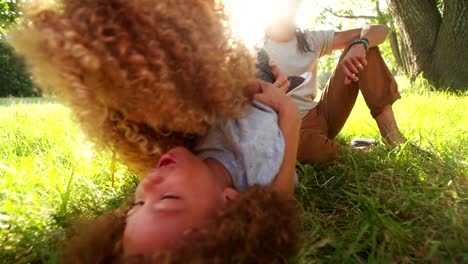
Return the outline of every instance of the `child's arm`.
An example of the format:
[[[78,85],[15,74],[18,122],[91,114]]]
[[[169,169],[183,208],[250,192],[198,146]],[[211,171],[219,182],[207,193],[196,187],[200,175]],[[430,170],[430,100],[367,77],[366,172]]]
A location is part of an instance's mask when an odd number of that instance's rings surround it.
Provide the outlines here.
[[[298,108],[294,102],[277,88],[270,84],[265,82],[260,82],[260,85],[262,93],[256,94],[254,98],[264,104],[269,106],[278,113],[278,120],[279,126],[283,134],[285,142],[285,149],[284,158],[278,174],[275,178],[272,184],[273,189],[284,193],[293,194],[295,181],[295,166],[296,162],[299,138],[299,134],[301,123],[300,113]]]

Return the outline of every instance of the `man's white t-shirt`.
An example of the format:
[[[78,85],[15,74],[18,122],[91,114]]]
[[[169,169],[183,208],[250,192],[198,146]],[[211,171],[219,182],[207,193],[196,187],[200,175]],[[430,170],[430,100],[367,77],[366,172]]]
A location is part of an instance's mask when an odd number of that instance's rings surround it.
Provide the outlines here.
[[[312,72],[312,79],[308,84],[302,88],[297,90],[290,94],[291,97],[298,106],[301,112],[301,116],[303,117],[317,105],[313,98],[317,93],[317,61],[323,56],[331,54],[333,50],[333,46],[335,31],[331,30],[327,31],[318,31],[306,30],[305,33],[312,52],[304,53],[297,48],[297,39],[295,38],[288,42],[274,42],[268,39],[265,40],[264,48],[272,60],[277,63],[282,72],[289,76],[298,76],[306,72]]]

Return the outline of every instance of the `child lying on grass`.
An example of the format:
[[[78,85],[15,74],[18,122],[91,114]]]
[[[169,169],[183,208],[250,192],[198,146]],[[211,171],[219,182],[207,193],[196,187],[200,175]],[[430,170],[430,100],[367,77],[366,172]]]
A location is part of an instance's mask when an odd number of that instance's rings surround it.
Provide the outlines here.
[[[226,22],[218,1],[202,0],[89,0],[79,1],[65,0],[56,6],[27,10],[28,22],[11,36],[14,46],[25,56],[35,78],[42,87],[70,106],[87,135],[102,146],[112,149],[140,176],[147,176],[139,185],[133,205],[97,219],[76,232],[66,244],[62,256],[63,263],[151,262],[156,263],[262,263],[283,262],[297,249],[299,234],[297,207],[292,197],[295,164],[300,120],[297,108],[284,93],[266,83],[254,83],[254,67],[249,53],[226,33]]]
[[[299,125],[299,113],[293,102],[275,87],[262,82],[263,93],[255,95],[257,101],[253,101],[250,114],[244,118],[220,123],[214,126],[206,137],[202,139],[192,152],[182,147],[176,147],[162,156],[157,165],[138,186],[133,205],[124,209],[126,213],[114,213],[88,225],[84,230],[79,231],[68,241],[63,256],[63,260],[75,259],[79,263],[89,263],[99,259],[99,263],[112,263],[118,261],[143,263],[262,263],[285,262],[297,250],[299,235],[297,207],[292,197]]]

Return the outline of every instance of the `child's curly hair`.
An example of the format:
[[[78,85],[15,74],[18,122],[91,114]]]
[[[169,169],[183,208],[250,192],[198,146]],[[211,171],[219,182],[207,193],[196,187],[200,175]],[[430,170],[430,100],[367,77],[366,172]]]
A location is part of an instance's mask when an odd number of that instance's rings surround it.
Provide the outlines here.
[[[27,8],[25,22],[20,29],[10,34],[10,40],[20,54],[25,56],[35,80],[44,91],[57,95],[58,99],[70,106],[87,135],[96,142],[115,151],[131,169],[141,176],[145,174],[164,151],[177,145],[192,146],[197,138],[204,135],[215,121],[240,117],[250,98],[249,91],[255,76],[254,64],[250,52],[230,36],[227,20],[219,0],[63,0],[53,6]]]
[[[298,251],[300,243],[300,233],[299,210],[296,202],[293,198],[267,188],[254,187],[226,206],[210,224],[198,229],[188,232],[178,245],[171,251],[156,254],[152,256],[126,258],[122,257],[122,237],[125,226],[126,213],[129,207],[125,206],[111,214],[105,215],[94,221],[71,233],[72,238],[68,240],[60,257],[63,263],[73,264],[84,263],[104,264],[111,263],[218,263],[287,263],[289,258]]]

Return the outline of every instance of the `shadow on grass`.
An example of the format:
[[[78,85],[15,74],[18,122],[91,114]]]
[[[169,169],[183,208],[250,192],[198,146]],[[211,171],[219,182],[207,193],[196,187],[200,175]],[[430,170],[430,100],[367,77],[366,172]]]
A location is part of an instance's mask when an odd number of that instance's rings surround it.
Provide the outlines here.
[[[304,207],[305,247],[297,259],[296,263],[329,263],[358,263],[369,262],[373,263],[416,262],[432,261],[439,262],[460,263],[468,259],[464,247],[467,241],[466,208],[466,177],[467,167],[448,157],[441,157],[408,144],[399,150],[389,151],[378,147],[368,154],[364,154],[350,151],[342,162],[326,166],[301,166],[301,179],[295,195]]]

